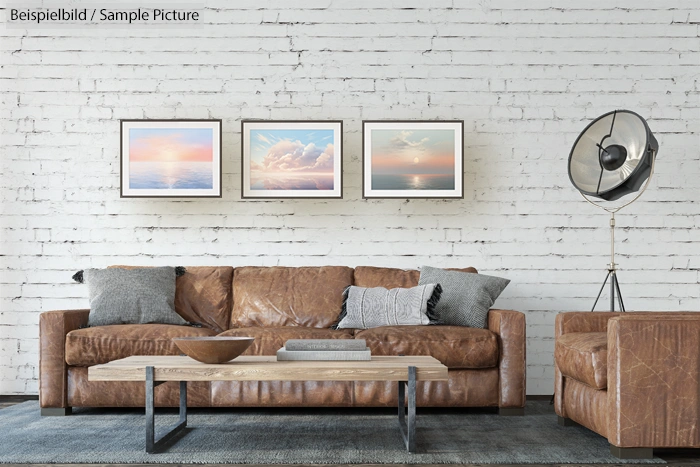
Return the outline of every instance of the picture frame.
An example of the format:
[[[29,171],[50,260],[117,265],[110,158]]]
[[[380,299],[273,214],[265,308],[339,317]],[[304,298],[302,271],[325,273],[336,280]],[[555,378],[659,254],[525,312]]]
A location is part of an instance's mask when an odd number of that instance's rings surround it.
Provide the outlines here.
[[[121,119],[120,124],[120,198],[222,198],[222,119]]]
[[[241,195],[243,199],[343,199],[343,122],[339,120],[241,120]]]
[[[433,121],[429,120],[364,120],[362,124],[362,187],[364,199],[383,198],[422,199],[464,199],[464,170],[463,166],[464,120]]]

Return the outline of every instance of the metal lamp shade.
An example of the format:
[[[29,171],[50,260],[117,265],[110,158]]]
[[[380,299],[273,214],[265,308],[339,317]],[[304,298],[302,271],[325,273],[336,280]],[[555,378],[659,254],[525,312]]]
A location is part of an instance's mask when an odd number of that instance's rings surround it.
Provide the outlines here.
[[[650,174],[652,161],[658,150],[659,145],[644,119],[636,113],[625,110],[616,110],[603,115],[588,125],[573,145],[569,158],[568,172],[572,184],[582,193],[609,201],[613,201],[638,190]]]

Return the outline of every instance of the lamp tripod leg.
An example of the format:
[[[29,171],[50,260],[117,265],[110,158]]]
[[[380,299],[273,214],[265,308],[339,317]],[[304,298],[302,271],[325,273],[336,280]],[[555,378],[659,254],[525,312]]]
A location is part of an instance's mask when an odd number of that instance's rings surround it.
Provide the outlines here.
[[[615,311],[615,299],[616,295],[615,280],[615,272],[616,271],[612,270],[608,272],[608,276],[612,276],[610,278],[610,311],[613,312]]]
[[[626,311],[621,293],[618,280],[617,277],[617,273],[613,274],[613,279],[617,293],[618,300],[620,309],[623,313],[624,312]]]
[[[591,310],[592,311],[594,311],[597,304],[604,288],[607,282],[609,277],[610,277],[611,271],[608,271],[608,273],[601,287],[593,306]]]

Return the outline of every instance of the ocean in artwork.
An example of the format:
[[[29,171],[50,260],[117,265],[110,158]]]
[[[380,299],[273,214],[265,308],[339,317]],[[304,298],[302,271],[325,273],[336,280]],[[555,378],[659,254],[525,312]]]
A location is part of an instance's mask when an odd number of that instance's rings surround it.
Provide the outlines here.
[[[454,175],[436,174],[373,174],[371,180],[372,190],[455,190],[455,180]]]
[[[130,128],[129,133],[129,171],[128,180],[130,189],[193,189],[212,189],[214,184],[213,176],[213,130],[209,128]]]
[[[164,162],[129,162],[129,188],[134,189],[213,189],[212,162],[174,161]]]
[[[411,191],[432,190],[440,190],[444,191],[455,190],[455,130],[417,129],[371,129],[371,190]]]
[[[267,174],[260,172],[252,172],[250,190],[334,190],[334,174],[330,173],[308,174],[309,173],[291,174]]]

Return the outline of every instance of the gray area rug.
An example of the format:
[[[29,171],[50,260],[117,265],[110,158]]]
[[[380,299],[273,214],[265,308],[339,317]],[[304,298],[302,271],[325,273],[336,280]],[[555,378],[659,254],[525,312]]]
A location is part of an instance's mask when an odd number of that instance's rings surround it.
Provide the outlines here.
[[[417,421],[418,453],[409,455],[405,450],[394,411],[383,409],[192,409],[188,413],[188,432],[163,452],[151,455],[145,454],[145,419],[143,409],[74,409],[74,414],[66,417],[41,417],[38,402],[30,401],[0,410],[0,463],[198,463],[287,464],[445,464],[626,463],[609,455],[609,445],[604,438],[582,427],[559,427],[551,405],[544,401],[528,401],[525,417],[500,416],[485,410],[419,409]],[[176,423],[176,410],[159,409],[156,416],[157,426]],[[660,458],[649,461],[628,461],[628,463],[665,463]]]

